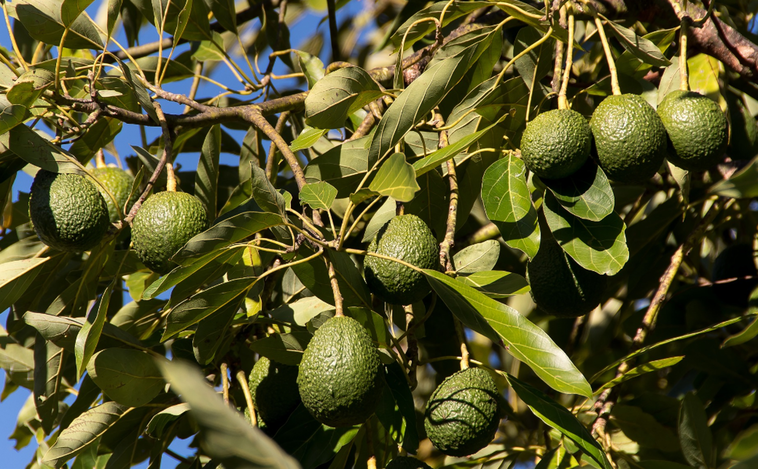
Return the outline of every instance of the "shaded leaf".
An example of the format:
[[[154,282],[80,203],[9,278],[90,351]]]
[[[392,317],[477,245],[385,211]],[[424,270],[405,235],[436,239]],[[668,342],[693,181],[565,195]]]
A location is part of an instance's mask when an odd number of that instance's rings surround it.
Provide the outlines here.
[[[286,219],[286,203],[283,196],[275,188],[268,179],[264,170],[256,165],[251,165],[252,174],[251,175],[253,197],[258,205],[264,211],[272,213],[277,213]]]
[[[116,285],[116,280],[115,278],[106,289],[91,309],[89,314],[83,323],[76,337],[75,345],[74,349],[75,353],[77,373],[77,380],[80,379],[85,370],[90,359],[94,353],[107,318],[107,313],[112,293]]]
[[[395,48],[393,53],[397,53],[405,36],[403,48],[405,51],[409,48],[416,42],[431,32],[435,30],[436,23],[431,21],[425,21],[414,24],[418,21],[425,18],[434,18],[438,20],[446,7],[444,20],[442,25],[443,27],[458,18],[480,8],[485,8],[491,6],[490,3],[482,1],[455,1],[451,2],[438,2],[415,13],[402,24],[392,36],[391,41]]]
[[[87,372],[95,383],[108,397],[121,404],[132,407],[140,407],[150,402],[163,390],[165,382],[152,357],[143,351],[120,348],[108,348],[95,354],[87,366]]]
[[[215,220],[217,211],[217,188],[219,180],[219,161],[221,149],[221,129],[220,125],[214,125],[209,130],[203,143],[198,166],[195,178],[195,187],[194,194],[202,203],[208,215],[209,220]]]
[[[460,276],[457,278],[460,282],[476,289],[491,298],[505,298],[510,296],[528,292],[530,288],[528,283],[523,276],[514,273],[492,270],[490,271],[475,272],[467,275]]]
[[[301,202],[310,206],[311,208],[316,209],[329,210],[331,207],[337,195],[338,190],[327,182],[322,181],[317,183],[311,183],[304,185],[300,192],[300,198]]]
[[[226,333],[235,317],[244,303],[245,298],[240,296],[235,299],[199,322],[196,327],[192,342],[194,355],[197,362],[202,365],[206,365],[212,361],[223,342],[228,339]]]
[[[312,336],[309,332],[301,331],[297,331],[290,333],[272,334],[267,337],[253,341],[250,345],[250,349],[274,361],[287,365],[298,365],[302,359],[302,355]]]
[[[179,403],[171,406],[155,414],[149,421],[145,431],[148,434],[158,438],[162,437],[164,433],[164,430],[168,424],[175,421],[191,409],[187,403]]]
[[[63,376],[66,358],[64,349],[51,342],[45,341],[38,333],[34,346],[34,401],[41,424],[46,434],[51,434],[59,410],[58,401],[65,397],[58,394],[62,391]]]
[[[517,70],[529,89],[534,93],[536,89],[539,89],[540,81],[553,69],[553,55],[555,48],[555,41],[551,39],[540,44],[537,48],[533,48],[526,54],[521,57],[514,63]],[[514,48],[514,56],[520,53],[541,39],[543,35],[536,29],[532,27],[524,27],[517,32]]]
[[[626,243],[625,226],[619,215],[613,212],[602,220],[597,222],[577,218],[562,208],[551,192],[546,192],[543,205],[546,220],[554,236],[564,251],[568,254],[581,266],[601,274],[614,275],[619,272],[629,259],[629,251]]]
[[[609,215],[614,211],[615,203],[614,195],[607,177],[602,169],[593,162],[589,161],[575,173],[566,178],[549,180],[541,179],[564,209],[576,217],[592,221],[600,221]]]
[[[21,298],[21,297],[34,281],[42,269],[43,264],[50,258],[32,258],[3,263],[0,273],[0,311],[4,311]]]
[[[394,362],[386,366],[385,381],[387,385],[383,393],[382,400],[385,407],[385,412],[381,412],[382,406],[377,411],[377,417],[396,443],[400,445],[408,452],[415,453],[419,445],[419,437],[416,427],[416,420],[413,397],[404,372],[398,363]]]
[[[315,183],[321,181],[328,182],[338,190],[338,198],[348,197],[356,188],[369,169],[368,156],[369,151],[367,146],[370,142],[369,137],[364,137],[354,140],[348,141],[336,146],[309,162],[304,169],[305,178],[308,183]]]
[[[305,99],[305,118],[307,123],[315,128],[326,129],[343,127],[348,116],[369,103],[381,97],[383,93],[377,84],[365,70],[352,66],[338,69],[317,81]]]
[[[412,166],[406,162],[404,153],[395,153],[386,160],[379,169],[369,186],[369,189],[385,196],[391,197],[400,202],[408,202],[413,199],[414,195],[420,188],[416,180],[416,175]]]
[[[720,181],[709,188],[708,192],[714,194],[726,197],[739,198],[753,198],[758,197],[758,158],[753,158],[748,165],[737,172],[728,179]]]
[[[448,307],[465,326],[486,336],[496,343],[505,342],[509,353],[526,364],[546,383],[557,391],[587,396],[591,395],[591,388],[584,377],[567,356],[544,331],[510,307],[492,299],[474,289],[439,272],[428,270],[423,270],[434,290]]]
[[[370,242],[383,226],[396,215],[397,202],[389,196],[374,214],[369,221],[364,231],[362,242]]]
[[[9,132],[9,137],[8,146],[10,150],[29,163],[51,172],[84,174],[86,172],[84,168],[78,160],[67,152],[56,146],[25,125],[20,125],[12,128]]]
[[[644,446],[657,449],[668,452],[673,452],[678,450],[679,444],[676,434],[670,429],[664,426],[655,419],[654,416],[635,406],[621,404],[613,407],[611,415],[612,422],[620,428],[628,438]]]
[[[701,468],[714,468],[715,455],[713,445],[713,438],[708,423],[708,418],[705,412],[703,405],[693,392],[689,392],[683,397],[679,420],[679,439],[684,456],[688,463],[694,467]]]
[[[458,274],[468,274],[476,272],[491,271],[495,266],[499,257],[500,251],[500,244],[495,240],[489,240],[469,246],[454,254],[453,263]]]
[[[593,394],[598,395],[604,390],[612,387],[641,375],[654,371],[660,370],[674,365],[682,360],[685,356],[677,356],[663,359],[655,360],[633,368],[622,375],[607,382],[595,391]]]
[[[56,47],[60,45],[64,30],[69,29],[63,46],[73,49],[103,49],[103,44],[98,32],[97,28],[89,17],[85,15],[78,15],[67,27],[62,17],[61,5],[54,2],[41,2],[37,0],[18,0],[14,2],[17,18],[22,23],[33,38],[45,43]],[[71,9],[66,9],[67,20],[71,20],[70,13]]]
[[[24,315],[24,321],[38,331],[44,339],[68,350],[73,351],[75,347],[75,339],[78,335],[85,321],[84,317],[74,318],[63,316],[55,316],[47,314],[28,311]],[[106,322],[101,333],[101,338],[108,338],[113,346],[130,346],[135,345],[139,346],[139,342],[136,338],[112,324]]]
[[[664,67],[670,65],[671,63],[654,43],[648,39],[638,36],[635,32],[612,21],[607,21],[606,24],[610,26],[610,31],[619,41],[623,45],[625,49],[645,63],[656,66]]]

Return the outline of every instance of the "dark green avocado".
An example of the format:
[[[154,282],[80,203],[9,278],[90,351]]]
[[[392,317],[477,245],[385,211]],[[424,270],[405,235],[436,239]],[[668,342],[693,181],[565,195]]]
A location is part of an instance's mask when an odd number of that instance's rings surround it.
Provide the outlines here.
[[[384,384],[383,373],[378,351],[366,329],[357,321],[349,317],[334,317],[325,322],[315,333],[305,350],[299,368],[297,383],[300,396],[305,407],[319,422],[332,427],[350,426],[363,423],[375,410],[379,402]]]
[[[533,120],[528,123],[521,140],[521,154],[528,169],[542,178],[551,179],[558,179],[567,177],[576,172],[586,161],[590,155],[592,136],[588,122],[582,115],[575,111],[567,109],[555,109],[540,114]]]
[[[298,372],[297,366],[286,365],[261,357],[255,364],[250,374],[249,381],[249,386],[259,423],[264,423],[267,428],[278,428],[284,423],[292,412],[301,402],[296,384]]]

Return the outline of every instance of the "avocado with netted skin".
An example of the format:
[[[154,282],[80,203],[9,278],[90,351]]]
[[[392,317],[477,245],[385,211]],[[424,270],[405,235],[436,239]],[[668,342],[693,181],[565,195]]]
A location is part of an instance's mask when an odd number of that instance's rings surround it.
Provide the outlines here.
[[[110,226],[106,204],[95,185],[84,176],[77,174],[56,173],[39,169],[31,186],[29,205],[29,215],[37,235],[47,246],[64,251],[79,252],[90,250],[100,242]]]
[[[521,144],[521,154],[528,169],[542,178],[551,179],[558,179],[568,177],[579,169],[589,157],[591,148],[591,131],[587,120],[579,113],[569,109],[555,109],[540,114],[533,120],[528,123],[522,137]]]
[[[423,269],[436,269],[439,264],[439,247],[434,236],[428,226],[416,215],[408,214],[395,217],[379,231],[369,246],[368,252],[380,254],[398,259]],[[364,259],[364,272],[369,289],[388,303],[406,305],[422,300],[432,289],[424,275],[408,267],[391,260],[366,255]]]
[[[538,307],[547,313],[560,317],[578,317],[591,311],[601,302],[607,283],[607,277],[585,269],[580,266],[561,249],[554,239],[543,236],[537,255],[527,263],[526,272],[526,277],[531,287],[531,296]]]
[[[203,205],[200,200],[190,194],[181,192],[160,192],[149,197],[137,212],[132,224],[132,239],[133,247],[138,257],[145,265],[156,273],[163,274],[167,273],[176,265],[170,259],[187,241],[207,228],[208,223],[207,214]]]
[[[108,210],[110,221],[114,223],[120,220],[125,214],[125,210],[127,210],[136,202],[140,194],[136,191],[132,194],[132,187],[134,179],[128,172],[116,167],[105,167],[103,168],[97,168],[92,171],[93,176],[101,182],[115,198],[116,204],[104,189],[98,185],[97,187],[106,203]]]
[[[418,459],[412,457],[406,456],[397,456],[390,461],[390,462],[386,464],[385,469],[432,469],[429,465],[422,461]]]
[[[718,104],[702,94],[692,91],[676,90],[666,95],[657,110],[668,136],[668,150],[667,157],[670,162],[679,167],[691,171],[703,171],[722,161],[728,142],[728,126],[726,118]]]
[[[378,352],[370,336],[364,327],[355,319],[345,316],[331,318],[318,328],[305,350],[300,363],[297,384],[300,396],[304,405],[314,418],[325,425],[336,427],[349,426],[363,423],[375,411],[380,400],[384,384],[383,373]]]
[[[459,371],[446,379],[437,387],[427,403],[424,424],[427,435],[435,447],[445,454],[452,456],[464,456],[472,454],[487,446],[493,439],[498,428],[501,414],[499,406],[499,392],[490,374],[482,368],[468,368]]]
[[[632,94],[610,95],[600,103],[595,110],[590,121],[598,163],[610,179],[618,182],[635,183],[645,181],[654,175],[661,166],[665,158],[667,145],[666,132],[660,118],[651,105],[640,96]]]
[[[301,402],[296,383],[298,372],[297,366],[286,365],[261,357],[254,365],[249,377],[249,387],[259,423],[269,428],[279,428],[294,410]]]

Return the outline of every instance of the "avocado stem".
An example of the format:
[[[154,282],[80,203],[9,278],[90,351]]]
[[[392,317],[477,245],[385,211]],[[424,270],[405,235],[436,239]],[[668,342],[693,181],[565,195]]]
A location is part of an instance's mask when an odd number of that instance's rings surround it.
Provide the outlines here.
[[[682,17],[680,35],[680,57],[679,61],[680,81],[680,90],[685,91],[691,90],[689,86],[687,56],[688,38],[688,17]]]
[[[344,313],[343,300],[333,264],[328,258],[328,254],[324,259],[327,265],[328,269],[328,274],[330,282],[331,287],[333,292],[335,308],[335,317],[343,317]]]
[[[257,427],[257,417],[252,398],[251,392],[249,386],[247,377],[245,374],[244,370],[240,370],[236,373],[236,377],[241,386],[249,413],[250,420],[253,427]]]
[[[593,8],[591,11],[594,17],[595,24],[597,28],[606,58],[608,65],[611,78],[611,86],[613,95],[622,95],[619,84],[617,71],[611,49],[606,35],[604,29],[602,21]]]
[[[570,106],[566,97],[570,76],[571,70],[573,63],[573,49],[575,25],[575,21],[573,9],[570,3],[566,6],[568,18],[568,31],[567,50],[565,60],[565,65],[560,90],[558,96],[558,109],[570,109]]]
[[[107,166],[105,160],[104,153],[102,149],[101,149],[96,152],[95,159],[95,167],[99,169],[102,168],[106,168]]]
[[[172,163],[166,163],[167,177],[167,192],[176,192],[176,180],[174,171]]]
[[[462,323],[456,318],[454,318],[455,327],[458,338],[460,344],[461,358],[460,365],[460,369],[463,370],[470,368],[470,354],[466,342],[465,332]]]

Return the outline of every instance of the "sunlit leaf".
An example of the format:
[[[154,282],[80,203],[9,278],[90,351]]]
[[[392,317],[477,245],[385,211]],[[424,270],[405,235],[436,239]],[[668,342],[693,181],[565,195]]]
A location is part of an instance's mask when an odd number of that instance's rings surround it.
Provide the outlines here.
[[[405,157],[402,153],[394,153],[382,164],[368,188],[373,191],[401,202],[407,202],[413,199],[414,195],[420,188],[416,180],[415,172],[412,166],[406,162]]]
[[[457,278],[460,282],[476,289],[491,298],[505,298],[510,296],[528,292],[530,288],[526,280],[523,276],[513,273],[494,270],[477,272],[466,275],[462,275]]]
[[[588,162],[575,173],[566,178],[549,180],[544,178],[542,181],[554,195],[556,199],[566,211],[577,217],[592,221],[600,221],[612,213],[615,206],[615,200],[611,186],[603,170],[593,162]]]
[[[315,84],[305,100],[305,117],[308,124],[316,128],[327,129],[342,127],[350,114],[382,96],[383,93],[377,84],[368,73],[359,67],[346,67],[337,70],[325,76]]]
[[[310,206],[311,208],[315,209],[330,210],[338,192],[336,188],[335,188],[327,182],[321,181],[322,182],[306,184],[301,190],[300,195],[301,202]]]

